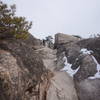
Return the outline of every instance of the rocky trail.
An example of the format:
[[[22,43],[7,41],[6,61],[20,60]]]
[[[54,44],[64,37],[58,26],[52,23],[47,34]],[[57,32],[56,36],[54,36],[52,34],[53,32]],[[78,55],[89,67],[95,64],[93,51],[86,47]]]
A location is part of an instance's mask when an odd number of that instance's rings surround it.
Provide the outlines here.
[[[61,71],[61,69],[58,70],[57,68],[64,68],[60,66],[56,66],[60,64],[57,64],[57,54],[56,56],[57,51],[55,50],[53,50],[47,47],[43,47],[45,48],[39,49],[36,51],[39,52],[39,55],[40,53],[43,59],[44,64],[48,70],[49,69],[53,74],[53,76],[50,80],[50,84],[49,87],[47,91],[47,96],[46,100],[78,100],[77,97],[76,90],[75,90],[73,78],[68,75],[65,71]]]
[[[44,46],[40,43],[43,41],[36,39],[30,35],[30,39],[29,37],[28,40],[18,40],[14,39],[0,40],[0,100],[100,100],[100,47],[100,37],[98,38],[91,39],[86,39],[80,40],[75,37],[59,33],[60,34],[56,34],[55,39],[55,47],[54,49],[47,46]]]

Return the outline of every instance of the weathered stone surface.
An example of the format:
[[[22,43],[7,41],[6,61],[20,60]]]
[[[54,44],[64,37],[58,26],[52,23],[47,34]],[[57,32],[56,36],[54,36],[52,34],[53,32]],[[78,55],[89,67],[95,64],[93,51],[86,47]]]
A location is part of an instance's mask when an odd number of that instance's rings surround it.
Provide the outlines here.
[[[55,35],[55,45],[63,44],[66,43],[75,42],[79,40],[80,39],[73,36],[65,34],[59,33]]]
[[[68,43],[70,44],[66,44],[64,45],[65,51],[65,53],[68,59],[68,62],[72,64],[74,63],[76,59],[80,54],[80,48],[81,50],[80,46],[79,46],[75,43]]]
[[[30,34],[29,33],[29,37],[27,39],[23,40],[22,41],[30,47],[32,47],[34,50],[39,49],[43,47],[43,43],[42,40],[38,39],[37,39],[33,36]]]
[[[64,65],[64,60],[63,59],[65,55],[65,53],[64,52],[60,52],[57,56],[57,66],[56,70],[60,70],[63,69]]]
[[[39,53],[42,57],[44,64],[45,65],[47,69],[51,70],[53,73],[54,74],[50,74],[53,76],[48,85],[48,89],[47,87],[45,92],[46,94],[45,99],[42,100],[78,100],[77,98],[77,94],[74,87],[74,82],[72,78],[65,72],[62,72],[60,71],[63,67],[62,63],[58,61],[61,61],[63,58],[64,54],[62,52],[62,56],[61,54],[57,59],[56,52],[56,50],[53,50],[49,48],[45,47],[46,48],[43,48],[35,51],[39,52]],[[64,62],[63,63],[64,65]]]
[[[79,100],[96,100],[96,95],[97,97],[98,95],[97,100],[99,100],[98,98],[100,97],[99,94],[99,90],[97,90],[97,88],[98,86],[99,88],[98,82],[100,81],[97,81],[97,82],[93,80],[89,80],[88,78],[95,75],[97,71],[97,65],[93,59],[91,55],[85,54],[80,54],[75,61],[75,62],[72,67],[72,69],[75,69],[79,67],[79,70],[78,71],[74,76],[75,85],[77,92]],[[96,94],[94,94],[95,92],[93,91],[96,91]],[[97,86],[96,88],[96,83],[97,85]]]
[[[55,47],[57,50],[57,56],[59,57],[63,51],[64,53],[65,51],[66,56],[67,56],[69,64],[70,62],[72,65],[77,57],[78,56],[79,56],[80,49],[81,49],[79,45],[77,45],[77,43],[80,39],[76,37],[70,35],[59,33],[55,35]]]
[[[48,73],[45,68],[43,64],[43,62],[38,53],[37,53],[33,50],[31,46],[27,45],[26,43],[19,40],[13,40],[9,39],[11,40],[6,40],[0,41],[0,75],[0,92],[1,90],[0,96],[1,96],[0,100],[40,100],[41,96],[40,97],[40,92],[41,90],[41,94],[44,94],[41,89],[41,84],[44,84],[44,80],[47,84],[48,80],[47,79],[43,80],[45,78],[41,78],[44,76],[44,74]],[[47,78],[48,75],[45,75],[46,78]]]
[[[78,42],[77,44],[82,48],[88,48],[86,49],[91,50],[95,53],[92,55],[94,55],[99,63],[100,63],[100,37],[96,37],[94,38],[84,39]]]
[[[74,64],[72,67],[74,69],[78,68],[79,67],[80,67],[78,71],[74,76],[75,81],[79,81],[79,82],[85,79],[86,79],[91,76],[95,76],[94,75],[97,71],[97,65],[94,61],[91,55],[85,55],[84,54],[80,55],[77,59],[78,59]]]
[[[34,84],[34,80],[33,80],[29,70],[26,68],[20,68],[20,67],[17,63],[17,62],[16,58],[11,55],[11,53],[5,51],[1,51],[0,49],[0,100],[31,100],[32,96],[35,96],[36,98],[39,97],[39,93],[38,95],[33,95],[37,92],[38,92],[38,89],[33,89],[35,88]],[[36,91],[36,92],[32,92],[35,91]],[[34,98],[33,100],[35,100]],[[38,86],[38,83],[37,84]]]
[[[0,99],[3,100],[15,100],[17,99],[22,100],[20,99],[24,97],[20,97],[23,92],[22,90],[23,90],[22,84],[24,85],[22,82],[21,84],[19,83],[22,79],[21,75],[22,76],[21,70],[18,65],[16,60],[9,52],[1,51],[0,49]],[[17,78],[20,77],[20,80]],[[21,94],[19,92],[20,90]],[[18,87],[21,86],[20,88]]]
[[[48,89],[47,94],[47,99],[45,100],[78,100],[76,92],[74,87],[74,83],[72,78],[70,77],[69,76],[66,72],[56,72],[54,77],[51,79],[51,83]]]
[[[85,54],[81,54],[80,51],[82,48],[88,48],[86,49],[91,50],[95,53],[92,54],[97,58],[98,62],[100,62],[100,58],[99,60],[100,54],[100,36],[99,38],[95,38],[85,39],[78,41],[70,41],[68,44],[68,42],[57,45],[56,43],[57,52],[57,56],[60,56],[62,52],[65,52],[66,56],[68,60],[69,61],[67,62],[72,64],[72,69],[74,69],[74,70],[78,68],[79,66],[79,68],[78,72],[74,75],[75,87],[77,91],[78,97],[79,100],[99,100],[100,96],[100,84],[99,86],[100,79],[96,79],[92,80],[88,79],[90,77],[95,75],[97,71],[97,65],[93,59],[91,55]],[[57,98],[56,95],[55,97]],[[65,39],[64,37],[63,39]],[[54,87],[53,88],[54,90]]]
[[[94,41],[93,44],[94,47],[91,46],[93,45],[89,42],[92,42],[91,39],[86,42],[88,40],[84,40],[80,41],[77,39],[74,41],[72,41],[67,37],[70,40],[66,40],[63,36],[64,41],[62,40],[60,41],[61,43],[58,42],[59,47],[58,45],[57,51],[46,47],[41,47],[41,41],[35,40],[31,35],[29,40],[16,40],[14,39],[0,40],[0,100],[99,100],[100,96],[100,79],[88,79],[88,77],[93,76],[97,72],[96,67],[97,66],[93,59],[90,55],[86,55],[80,54],[80,49],[84,47],[88,47],[88,49],[94,50],[94,54],[99,61],[99,39]],[[79,70],[78,71],[74,76],[74,83],[72,78],[65,72],[61,72],[60,69],[62,69],[64,65],[63,58],[66,55],[68,59],[68,62],[72,64],[72,68],[75,69],[79,67],[80,66]],[[78,93],[78,98],[77,96]]]
[[[62,54],[61,52],[59,56],[57,56],[56,52],[57,54],[57,50],[54,50],[47,47],[42,48],[35,51],[38,53],[39,53],[43,61],[46,68],[53,71],[56,70],[61,70],[62,69],[64,65],[64,61],[62,60],[64,56],[63,52]]]
[[[38,53],[39,53],[44,63],[44,66],[48,69],[53,71],[57,66],[56,63],[56,50],[53,50],[47,47],[42,48],[35,51]]]
[[[0,47],[1,49],[9,51],[17,60],[17,62],[22,69],[23,67],[27,68],[30,72],[33,77],[35,75],[39,80],[41,75],[45,70],[45,68],[43,64],[42,59],[41,60],[39,54],[35,52],[32,48],[23,42],[19,40],[18,41],[16,40],[9,40],[7,41],[8,40],[0,42],[1,47],[0,45]],[[23,63],[20,62],[21,60],[22,62]]]
[[[78,83],[76,83],[77,91],[78,96],[79,100],[99,100],[100,98],[100,79],[96,79],[92,80],[88,79],[85,79],[85,80]]]

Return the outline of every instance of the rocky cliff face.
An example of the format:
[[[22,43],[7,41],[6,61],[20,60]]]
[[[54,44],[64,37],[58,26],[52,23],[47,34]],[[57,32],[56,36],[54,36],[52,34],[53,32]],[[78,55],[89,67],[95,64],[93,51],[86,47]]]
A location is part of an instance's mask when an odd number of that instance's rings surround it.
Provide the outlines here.
[[[69,73],[69,75],[73,76],[74,81],[75,83],[75,87],[77,92],[78,98],[80,100],[99,100],[100,96],[99,94],[100,92],[100,84],[99,86],[100,78],[100,66],[98,62],[100,61],[99,57],[100,57],[99,53],[100,45],[99,46],[100,37],[96,38],[85,39],[81,40],[77,39],[78,40],[73,41],[74,40],[72,37],[69,41],[69,38],[65,37],[61,39],[64,40],[61,42],[60,39],[58,40],[56,40],[56,45],[55,43],[57,50],[57,55],[60,56],[62,55],[60,54],[64,52],[66,56],[65,58],[66,58],[65,66],[64,70]],[[56,35],[60,38],[64,36]],[[67,43],[65,42],[66,40],[67,42]],[[72,41],[70,40],[72,39]],[[61,43],[60,45],[60,41]]]
[[[77,43],[81,48],[88,48],[86,49],[91,50],[95,53],[92,55],[94,55],[99,63],[100,63],[100,43],[99,45],[100,41],[100,37],[94,37],[96,38],[84,39]]]
[[[81,39],[70,35],[69,35],[61,33],[57,33],[55,36],[55,46],[56,48],[60,46],[58,45],[67,44],[68,44],[72,42],[76,42]]]
[[[33,49],[34,45],[29,44],[32,46],[27,45],[27,43],[21,40],[11,39],[9,40],[1,40],[0,43],[0,92],[0,100],[45,100],[44,97],[45,90],[48,83],[48,72],[45,67],[42,60],[39,55]],[[42,85],[46,86],[45,87],[44,90],[42,89]]]
[[[99,100],[100,96],[100,76],[99,51],[100,47],[99,46],[100,38],[88,39],[81,40],[78,38],[72,36],[61,34],[57,34],[55,40],[55,50],[43,46],[41,40],[38,40],[31,36],[26,40],[8,39],[4,40],[0,40],[0,100]]]

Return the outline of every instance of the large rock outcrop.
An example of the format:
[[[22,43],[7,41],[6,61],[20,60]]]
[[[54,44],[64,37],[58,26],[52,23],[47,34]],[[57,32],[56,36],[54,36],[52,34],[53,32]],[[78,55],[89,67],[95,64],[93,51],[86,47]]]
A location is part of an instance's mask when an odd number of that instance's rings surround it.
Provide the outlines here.
[[[95,53],[92,55],[94,55],[99,63],[100,63],[100,37],[96,37],[94,38],[84,39],[78,42],[77,44],[82,48],[88,48],[86,49],[91,50]]]
[[[76,43],[72,42],[74,43],[65,44],[63,47],[65,48],[64,51],[68,59],[68,62],[72,64],[73,64],[76,59],[80,54],[80,49],[81,51],[80,45],[79,47]]]
[[[99,100],[100,98],[100,79],[96,79],[92,80],[90,79],[86,79],[78,83],[76,83],[77,94],[79,98],[79,100]]]
[[[72,69],[78,69],[76,68],[80,67],[78,71],[74,76],[74,80],[79,82],[84,80],[87,79],[88,79],[88,77],[94,76],[95,73],[96,75],[97,69],[97,65],[94,61],[94,60],[91,55],[88,55],[82,54],[77,58],[77,62],[76,60],[72,67]]]
[[[59,33],[55,35],[55,47],[57,50],[57,54],[58,58],[62,53],[62,52],[66,52],[65,53],[68,58],[68,62],[70,63],[73,63],[78,55],[79,55],[80,49],[81,49],[79,45],[77,45],[77,42],[81,40],[80,39],[76,37],[70,35]]]
[[[51,79],[49,89],[48,87],[47,96],[47,100],[78,100],[75,88],[74,89],[74,84],[73,79],[69,76],[68,75],[66,72],[56,72],[54,77]]]
[[[93,38],[80,40],[67,42],[63,42],[62,43],[60,46],[59,43],[57,39],[55,40],[57,41],[55,45],[58,47],[56,47],[57,49],[57,54],[58,56],[62,54],[61,53],[65,52],[65,54],[67,58],[68,62],[66,62],[72,64],[71,68],[73,69],[71,70],[76,70],[78,67],[78,71],[74,74],[73,78],[75,83],[75,87],[77,92],[78,98],[80,100],[99,100],[100,98],[100,94],[99,96],[100,91],[100,87],[99,82],[100,84],[100,79],[98,78],[91,79],[90,77],[93,77],[97,72],[97,65],[96,61],[95,61],[97,59],[98,62],[100,63],[100,37],[96,38]],[[84,52],[87,54],[82,54],[81,50],[84,49],[86,49],[88,53]],[[67,37],[63,37],[62,40],[63,41],[63,40],[67,40]],[[93,56],[96,58],[96,59],[94,60]],[[92,53],[89,52],[91,51]]]
[[[53,50],[47,47],[43,47],[41,40],[36,39],[30,35],[30,37],[26,40],[8,39],[4,40],[0,40],[0,96],[0,100],[99,100],[100,96],[100,79],[96,78],[92,79],[95,75],[97,72],[97,63],[95,60],[97,59],[99,63],[99,43],[95,44],[99,39],[99,38],[83,40],[75,39],[75,41],[73,36],[72,39],[70,35],[70,41],[68,37],[61,37],[61,41],[59,43],[57,39],[57,41],[55,45],[57,46],[55,50]],[[73,77],[72,77],[62,69],[65,64],[65,62],[67,63],[66,65],[70,64],[73,71],[74,70],[78,68],[79,68]],[[81,52],[82,48],[86,48],[93,51],[92,54],[88,52],[89,53],[85,54]],[[64,57],[65,58],[69,61],[64,61]],[[92,47],[91,41],[92,41],[94,47]]]
[[[43,43],[42,40],[38,39],[37,39],[33,36],[30,34],[29,33],[29,37],[27,39],[21,40],[30,47],[32,47],[34,50],[39,49],[43,47]]]
[[[42,98],[46,97],[45,96],[45,90],[48,83],[49,78],[48,77],[48,72],[45,68],[43,62],[38,53],[37,53],[31,48],[33,47],[28,45],[24,42],[21,41],[23,40],[10,39],[8,40],[1,40],[0,43],[0,98],[1,96],[0,100],[46,100]],[[43,89],[42,86],[45,86]]]
[[[99,94],[100,92],[100,84],[99,86],[100,79],[96,78],[96,76],[93,80],[91,77],[95,77],[94,76],[97,72],[97,63],[96,63],[91,55],[81,55],[83,56],[79,57],[75,64],[71,67],[74,68],[80,67],[78,71],[74,76],[75,85],[79,99],[80,100],[85,100],[83,99],[88,100],[99,100],[100,96]]]
[[[81,40],[79,38],[69,35],[61,33],[57,33],[55,36],[55,46],[58,47],[58,45],[65,44],[73,42],[78,42],[76,41]]]
[[[77,92],[79,99],[80,100],[99,100],[100,98],[100,79],[98,77],[92,78],[89,77],[94,77],[97,72],[98,64],[99,62],[100,64],[100,49],[99,51],[100,47],[100,37],[94,37],[96,38],[85,39],[78,42],[77,43],[80,47],[81,48],[87,48],[88,50],[92,50],[92,54],[79,57],[79,59],[75,62],[79,61],[80,67],[79,71],[74,75],[75,84]],[[76,67],[77,64],[76,64],[74,65],[72,66],[75,67]]]

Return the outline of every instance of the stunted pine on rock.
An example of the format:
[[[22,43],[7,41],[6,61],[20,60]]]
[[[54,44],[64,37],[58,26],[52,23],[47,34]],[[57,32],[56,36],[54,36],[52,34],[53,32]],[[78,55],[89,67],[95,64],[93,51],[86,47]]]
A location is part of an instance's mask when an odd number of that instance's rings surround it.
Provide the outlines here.
[[[0,39],[11,38],[16,38],[20,39],[18,38],[24,39],[28,37],[29,33],[29,29],[31,28],[32,24],[32,22],[30,22],[26,21],[25,17],[19,17],[15,15],[16,9],[16,5],[13,5],[9,7],[10,6],[6,6],[8,5],[6,4],[1,1],[0,2]]]

